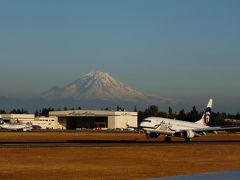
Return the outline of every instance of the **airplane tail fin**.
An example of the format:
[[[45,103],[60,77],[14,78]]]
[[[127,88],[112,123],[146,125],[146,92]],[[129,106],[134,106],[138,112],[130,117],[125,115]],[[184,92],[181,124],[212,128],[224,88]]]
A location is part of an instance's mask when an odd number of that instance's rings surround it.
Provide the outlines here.
[[[207,106],[203,114],[202,118],[198,121],[195,123],[197,123],[207,126],[208,123],[210,119],[211,109],[212,111],[213,100],[211,99],[210,98]]]

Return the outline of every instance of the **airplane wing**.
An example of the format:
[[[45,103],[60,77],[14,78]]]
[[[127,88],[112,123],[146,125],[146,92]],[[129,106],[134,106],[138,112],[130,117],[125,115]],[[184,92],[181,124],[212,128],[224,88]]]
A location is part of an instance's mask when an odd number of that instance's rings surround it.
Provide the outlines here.
[[[129,125],[130,124],[126,124],[126,125],[128,129],[132,129],[138,131],[141,129],[141,128]]]
[[[240,127],[207,127],[209,128],[205,128],[193,129],[192,131],[197,133],[206,132],[221,131],[225,131],[229,132],[233,131],[235,132],[240,131]]]

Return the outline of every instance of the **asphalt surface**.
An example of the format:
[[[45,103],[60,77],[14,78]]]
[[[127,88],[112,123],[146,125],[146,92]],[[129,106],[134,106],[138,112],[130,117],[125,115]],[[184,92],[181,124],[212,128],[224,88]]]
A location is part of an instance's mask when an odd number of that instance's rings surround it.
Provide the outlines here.
[[[185,142],[175,141],[169,142],[149,141],[135,141],[123,140],[119,141],[111,140],[68,140],[70,141],[62,142],[0,142],[0,148],[10,147],[14,148],[23,147],[121,147],[142,146],[176,146],[185,144],[186,145],[192,145],[196,144],[205,145],[218,145],[222,144],[226,145],[235,144],[240,144],[240,141],[199,141]]]
[[[240,178],[240,170],[236,171],[230,171],[218,172],[206,173],[198,174],[187,176],[177,176],[173,177],[155,178],[151,180],[239,180]]]

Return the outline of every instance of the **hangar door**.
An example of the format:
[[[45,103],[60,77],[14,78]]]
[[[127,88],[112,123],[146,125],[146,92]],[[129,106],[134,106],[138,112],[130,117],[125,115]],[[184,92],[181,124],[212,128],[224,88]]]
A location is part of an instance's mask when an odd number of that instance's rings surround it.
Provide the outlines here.
[[[108,118],[106,117],[68,117],[67,120],[67,129],[71,129],[84,128],[88,129],[99,128],[107,128],[108,126]]]

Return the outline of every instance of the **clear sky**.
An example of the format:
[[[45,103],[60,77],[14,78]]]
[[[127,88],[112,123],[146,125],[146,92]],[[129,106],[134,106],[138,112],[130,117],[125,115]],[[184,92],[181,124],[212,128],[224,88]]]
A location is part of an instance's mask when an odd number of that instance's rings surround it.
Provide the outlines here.
[[[206,103],[209,97],[213,97],[216,103],[227,110],[235,112],[240,111],[240,0],[234,0],[95,0],[0,0],[0,96],[18,96],[38,94],[55,85],[60,87],[73,81],[81,75],[93,70],[105,71],[127,84],[141,91],[155,93],[165,97],[184,100],[197,104]]]

